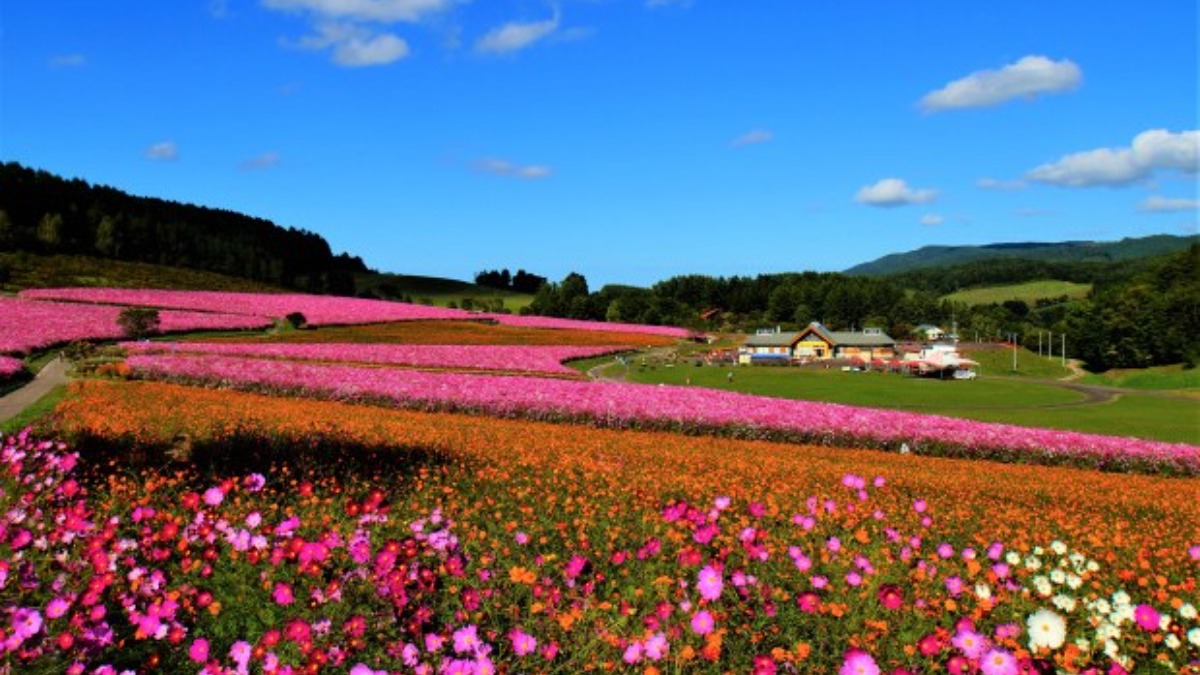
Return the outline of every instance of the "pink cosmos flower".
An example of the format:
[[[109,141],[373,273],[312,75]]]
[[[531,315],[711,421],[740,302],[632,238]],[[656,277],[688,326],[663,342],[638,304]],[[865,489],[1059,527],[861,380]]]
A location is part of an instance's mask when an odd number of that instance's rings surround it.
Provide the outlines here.
[[[212,487],[205,491],[203,495],[203,500],[206,505],[214,507],[219,505],[223,500],[224,494],[219,487]]]
[[[281,582],[277,582],[272,593],[272,597],[275,603],[284,606],[294,603],[294,595],[291,587],[287,584]]]
[[[691,627],[694,632],[701,635],[706,635],[712,632],[715,626],[715,621],[711,613],[705,610],[701,610],[694,615],[691,620]]]
[[[191,660],[197,663],[205,663],[209,655],[209,642],[203,638],[197,638],[191,644],[188,651],[188,655]]]
[[[644,653],[647,658],[653,661],[658,661],[665,657],[669,650],[669,643],[664,633],[658,632],[647,639],[644,645]]]
[[[985,637],[973,630],[964,626],[960,628],[951,640],[952,645],[958,649],[966,656],[971,659],[978,659],[984,652],[988,645]]]
[[[40,631],[43,624],[43,620],[41,614],[36,609],[26,608],[19,608],[13,614],[11,622],[13,634],[21,641],[34,636]]]
[[[70,601],[62,597],[54,597],[47,605],[45,614],[47,618],[56,619],[64,615],[70,607]]]
[[[1017,660],[1012,654],[1001,648],[997,647],[993,647],[984,655],[979,664],[983,675],[1016,675],[1019,671],[1019,665]]]
[[[512,644],[514,652],[517,656],[524,656],[533,653],[536,649],[537,645],[537,641],[533,636],[518,629],[513,629],[509,634],[509,638]]]
[[[1134,611],[1134,618],[1139,627],[1146,631],[1153,631],[1158,630],[1161,617],[1158,611],[1152,606],[1145,604],[1139,604]]]
[[[461,654],[466,653],[475,654],[482,645],[482,643],[478,636],[477,627],[472,624],[456,630],[453,634],[453,647],[455,652]]]
[[[697,589],[701,595],[705,600],[714,601],[719,598],[723,589],[722,574],[712,566],[710,565],[701,569],[698,576]]]
[[[640,642],[635,642],[628,645],[623,654],[623,660],[628,664],[634,664],[640,662],[643,656],[642,650],[642,646]]]
[[[880,670],[877,664],[871,655],[861,650],[855,649],[851,649],[845,653],[843,663],[839,671],[839,675],[879,675]]]

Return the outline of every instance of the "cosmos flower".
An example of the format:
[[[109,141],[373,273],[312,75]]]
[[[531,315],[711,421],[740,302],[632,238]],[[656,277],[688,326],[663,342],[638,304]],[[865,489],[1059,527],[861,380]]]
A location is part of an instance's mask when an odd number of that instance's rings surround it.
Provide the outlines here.
[[[1029,644],[1031,649],[1048,648],[1052,650],[1060,648],[1064,643],[1066,636],[1066,625],[1062,617],[1049,609],[1040,609],[1028,617],[1026,624],[1028,628],[1030,637]]]

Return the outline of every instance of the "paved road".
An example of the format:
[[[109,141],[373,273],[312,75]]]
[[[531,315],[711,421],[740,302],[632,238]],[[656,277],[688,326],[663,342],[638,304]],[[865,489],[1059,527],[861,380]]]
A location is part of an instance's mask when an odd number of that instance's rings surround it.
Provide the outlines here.
[[[55,387],[67,383],[71,379],[67,376],[65,362],[59,358],[44,366],[34,379],[23,387],[0,397],[0,422],[4,422],[16,416]]]

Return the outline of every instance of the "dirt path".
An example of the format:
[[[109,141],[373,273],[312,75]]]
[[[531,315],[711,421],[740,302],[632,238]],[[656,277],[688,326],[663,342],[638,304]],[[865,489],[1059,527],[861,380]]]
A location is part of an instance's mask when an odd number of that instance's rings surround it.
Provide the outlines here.
[[[0,398],[0,422],[5,422],[19,414],[55,387],[68,383],[70,379],[66,372],[66,363],[60,358],[52,361],[41,369],[32,381],[20,388]]]
[[[587,372],[588,378],[592,380],[620,382],[625,382],[630,369],[630,361],[634,359],[662,361],[669,360],[669,355],[675,351],[676,347],[658,347],[632,355],[625,355],[626,362],[623,366],[615,360],[592,367]]]

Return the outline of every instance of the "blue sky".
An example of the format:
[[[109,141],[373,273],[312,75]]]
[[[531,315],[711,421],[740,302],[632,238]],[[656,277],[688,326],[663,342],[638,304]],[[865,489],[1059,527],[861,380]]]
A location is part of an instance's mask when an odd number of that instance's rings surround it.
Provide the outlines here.
[[[0,158],[144,195],[231,209],[314,232],[383,271],[467,279],[484,268],[521,268],[556,279],[577,270],[592,282],[646,285],[680,273],[724,275],[801,270],[831,271],[923,245],[1094,239],[1197,232],[1197,12],[1195,0],[1023,2],[867,2],[666,0],[153,0],[5,2],[0,17]]]

